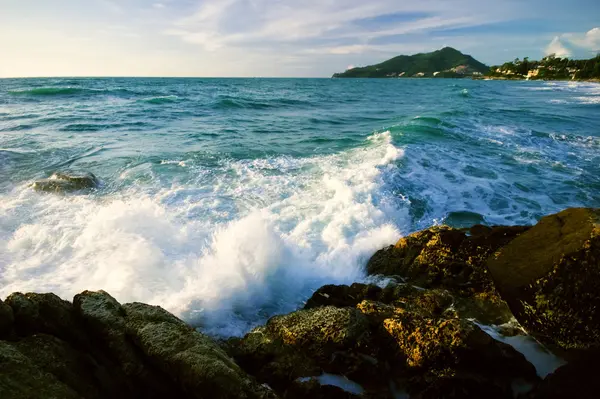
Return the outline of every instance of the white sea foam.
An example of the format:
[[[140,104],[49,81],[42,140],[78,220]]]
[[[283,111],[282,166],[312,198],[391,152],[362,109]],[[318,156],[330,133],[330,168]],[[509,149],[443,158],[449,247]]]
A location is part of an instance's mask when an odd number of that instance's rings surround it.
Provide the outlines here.
[[[215,177],[198,167],[198,184],[147,189],[135,185],[130,190],[106,196],[69,196],[41,195],[24,186],[0,197],[0,295],[5,296],[14,291],[54,292],[66,299],[85,289],[105,289],[122,302],[137,301],[160,305],[211,333],[223,335],[240,335],[272,314],[293,311],[317,288],[326,283],[351,283],[364,277],[363,265],[374,251],[398,239],[400,227],[408,224],[406,210],[398,208],[398,201],[386,187],[386,177],[397,172],[395,163],[402,155],[402,150],[393,146],[389,131],[372,136],[364,147],[333,155],[299,159],[286,157],[249,161],[231,161],[222,166],[227,170]]]

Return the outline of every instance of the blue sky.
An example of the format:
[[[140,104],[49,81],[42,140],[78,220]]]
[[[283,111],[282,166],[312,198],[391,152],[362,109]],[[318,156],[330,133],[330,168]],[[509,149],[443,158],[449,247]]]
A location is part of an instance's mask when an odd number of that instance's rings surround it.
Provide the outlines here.
[[[519,57],[539,58],[550,52],[581,58],[593,56],[600,48],[600,0],[428,0],[412,1],[390,0],[25,0],[0,0],[0,77],[35,76],[329,76],[348,67],[377,63],[396,55],[430,51],[450,45],[488,64],[496,64]]]

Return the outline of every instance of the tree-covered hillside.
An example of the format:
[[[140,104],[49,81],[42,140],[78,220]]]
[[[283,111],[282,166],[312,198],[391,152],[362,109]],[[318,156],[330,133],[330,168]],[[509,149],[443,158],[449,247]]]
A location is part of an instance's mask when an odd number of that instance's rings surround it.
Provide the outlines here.
[[[543,58],[541,61],[531,60],[527,57],[522,60],[519,59],[496,66],[492,66],[487,74],[488,77],[494,78],[517,79],[544,80],[579,80],[600,79],[600,54],[591,59],[578,60],[558,57],[552,54]]]
[[[411,56],[401,55],[376,65],[354,68],[342,73],[337,73],[332,77],[341,78],[370,78],[432,76],[437,72],[436,76],[443,77],[458,77],[480,73],[486,73],[490,68],[470,56],[464,54],[457,50],[450,47],[445,48],[429,53],[421,53]]]

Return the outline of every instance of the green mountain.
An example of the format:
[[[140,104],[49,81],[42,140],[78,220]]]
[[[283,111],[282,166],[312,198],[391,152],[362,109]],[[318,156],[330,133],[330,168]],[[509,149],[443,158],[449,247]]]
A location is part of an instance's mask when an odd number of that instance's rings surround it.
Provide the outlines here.
[[[459,77],[470,76],[474,74],[482,74],[489,71],[489,67],[471,57],[470,55],[466,55],[455,49],[450,47],[445,48],[429,53],[421,53],[410,56],[405,55],[401,55],[376,65],[353,68],[341,73],[337,73],[332,76],[335,78],[374,78],[397,77],[433,77],[435,72],[436,77]]]

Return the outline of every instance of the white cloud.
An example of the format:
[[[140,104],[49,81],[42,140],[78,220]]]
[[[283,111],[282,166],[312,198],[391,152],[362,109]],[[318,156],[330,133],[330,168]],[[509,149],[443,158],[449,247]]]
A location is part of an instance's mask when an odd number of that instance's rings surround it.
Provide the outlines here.
[[[177,0],[73,0],[43,0],[31,8],[31,1],[0,0],[0,44],[5,56],[0,64],[0,76],[70,75],[255,76],[327,76],[343,70],[348,65],[368,65],[402,54],[431,51],[449,45],[470,54],[484,62],[493,63],[520,56],[540,57],[550,38],[542,34],[524,34],[518,28],[521,19],[535,10],[545,10],[539,19],[551,21],[557,14],[571,19],[565,26],[579,26],[587,14],[571,3],[584,0],[573,0],[568,4],[552,0],[553,7],[539,6],[543,0],[524,2],[520,0],[425,0],[414,2],[391,0]],[[559,35],[559,44],[567,50],[587,49],[586,54],[598,47],[599,29],[590,29],[587,33]],[[503,21],[517,27],[500,31]],[[553,29],[562,27],[548,22]]]
[[[564,38],[574,45],[588,51],[592,52],[596,52],[600,51],[600,27],[596,27],[583,34],[578,34],[572,33],[563,35]]]
[[[600,52],[600,27],[595,27],[584,33],[566,33],[555,37],[548,46],[546,50],[546,54],[556,53],[556,55],[561,57],[570,56],[577,58],[588,58]]]
[[[569,57],[573,54],[562,44],[560,37],[556,36],[547,47],[545,51],[545,55],[549,55],[553,54],[558,57],[564,58],[565,57]]]

